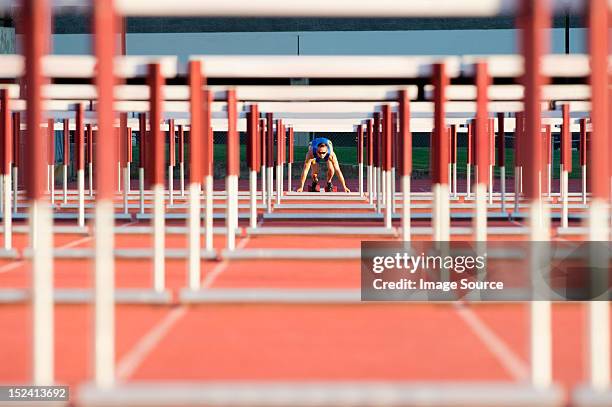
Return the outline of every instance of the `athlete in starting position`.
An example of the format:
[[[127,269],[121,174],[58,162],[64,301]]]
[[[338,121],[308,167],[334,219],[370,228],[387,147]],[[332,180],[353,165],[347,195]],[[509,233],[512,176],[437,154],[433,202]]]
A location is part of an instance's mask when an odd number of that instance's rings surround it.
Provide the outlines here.
[[[345,192],[351,192],[347,186],[341,170],[339,164],[337,157],[333,150],[333,146],[330,140],[326,138],[316,138],[311,142],[306,156],[301,178],[300,186],[296,192],[302,192],[309,171],[312,165],[312,184],[309,191],[315,191],[319,181],[319,163],[323,162],[327,162],[327,183],[325,188],[326,192],[333,192],[332,178],[336,172]]]

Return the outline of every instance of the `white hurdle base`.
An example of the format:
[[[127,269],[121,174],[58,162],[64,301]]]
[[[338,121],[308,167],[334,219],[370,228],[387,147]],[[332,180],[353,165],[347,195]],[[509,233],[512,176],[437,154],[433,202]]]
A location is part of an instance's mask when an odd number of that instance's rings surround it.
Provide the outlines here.
[[[114,289],[114,301],[118,304],[169,304],[172,300],[172,295],[170,291],[157,291],[145,288],[139,289],[120,289]],[[94,295],[94,290],[85,288],[78,288],[74,289],[55,289],[53,293],[53,299],[55,304],[88,304],[93,303]],[[0,290],[0,304],[9,304],[29,302],[30,298],[29,290],[10,289],[4,290]]]
[[[550,407],[562,405],[562,392],[559,388],[539,389],[509,382],[444,382],[440,383],[424,382],[255,382],[242,381],[237,382],[221,381],[217,382],[144,382],[121,385],[105,389],[93,387],[92,383],[79,388],[77,404],[83,406],[120,406],[124,407],[151,406],[282,406],[302,407],[323,406],[431,406],[463,406],[482,407],[486,406],[511,407],[523,406],[538,407]]]
[[[577,407],[607,407],[612,405],[612,389],[602,390],[598,390],[588,386],[581,386],[574,391],[572,399],[571,405]]]
[[[337,260],[360,259],[361,253],[361,249],[356,249],[322,250],[286,249],[235,249],[233,250],[226,250],[222,251],[222,258],[229,260],[311,260],[315,259],[320,260]]]

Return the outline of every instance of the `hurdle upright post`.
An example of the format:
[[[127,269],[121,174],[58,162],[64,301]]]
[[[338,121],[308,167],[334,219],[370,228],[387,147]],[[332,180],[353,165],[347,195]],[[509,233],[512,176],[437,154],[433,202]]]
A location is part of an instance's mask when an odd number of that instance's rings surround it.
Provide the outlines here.
[[[276,162],[276,190],[277,188],[276,203],[277,205],[281,203],[281,197],[283,189],[282,162],[282,155],[283,133],[284,131],[282,121],[280,120],[276,120],[276,126],[277,132],[276,145],[277,149],[276,153],[277,157]]]
[[[524,89],[524,97],[525,139],[520,141],[522,165],[527,176],[524,185],[525,197],[529,203],[530,240],[536,242],[550,240],[549,218],[541,197],[542,148],[541,125],[541,103],[542,89],[545,79],[541,71],[542,57],[548,52],[546,37],[550,23],[550,11],[548,2],[533,0],[523,0],[519,20],[523,33],[521,37],[521,49],[524,59],[524,74],[522,78]],[[531,381],[535,388],[548,388],[552,383],[552,337],[551,304],[547,301],[530,301],[530,351]],[[531,261],[532,273],[548,275],[542,268],[549,266],[542,261],[544,253],[536,253],[532,248]],[[533,281],[537,281],[538,276],[534,276]]]
[[[495,155],[495,118],[488,118],[488,134],[489,138],[488,142],[489,152],[489,158],[488,169],[489,173],[488,178],[489,192],[488,190],[489,205],[493,205],[494,185],[494,177]]]
[[[497,114],[498,130],[497,157],[497,164],[500,169],[500,180],[501,202],[501,209],[502,213],[506,213],[506,179],[505,158],[506,160],[505,151],[505,118],[504,113],[500,112]]]
[[[164,199],[164,166],[165,156],[164,148],[165,144],[163,135],[160,126],[162,122],[162,88],[164,83],[164,79],[161,74],[161,67],[159,63],[153,63],[148,66],[148,75],[147,80],[150,92],[151,157],[153,200],[153,285],[155,290],[159,292],[164,291],[165,281],[164,261],[165,253],[165,222]]]
[[[13,151],[11,120],[10,101],[8,89],[0,89],[0,143],[2,166],[3,183],[1,187],[3,190],[3,202],[4,250],[12,250],[12,220],[11,197],[11,158]]]
[[[250,106],[250,111],[247,112],[247,159],[249,171],[250,210],[250,228],[257,228],[257,201],[256,197],[257,191],[257,149],[257,137],[259,132],[258,127],[259,119],[258,106],[254,104]]]
[[[94,152],[93,145],[93,127],[91,123],[86,125],[87,149],[87,154],[88,176],[88,193],[91,198],[93,195],[93,150]]]
[[[202,174],[205,184],[205,247],[207,251],[213,251],[213,201],[214,187],[213,183],[214,171],[213,163],[214,157],[214,147],[212,119],[213,92],[205,88],[203,95],[202,111],[203,129],[202,129],[204,137],[202,152]],[[204,76],[202,80],[203,85],[207,84]]]
[[[433,67],[434,103],[434,132],[432,136],[432,181],[433,203],[432,223],[433,227],[433,241],[450,241],[450,214],[448,178],[449,140],[446,128],[445,117],[446,89],[448,82],[448,77],[446,73],[446,68],[444,63],[436,63]]]
[[[490,125],[488,118],[488,88],[491,82],[486,62],[477,62],[475,66],[476,98],[476,114],[474,139],[475,165],[475,183],[474,187],[475,193],[474,235],[477,242],[483,242],[487,240],[487,205],[486,201],[487,185],[490,185],[489,178],[491,174],[490,169],[490,135],[488,129]]]
[[[147,130],[147,126],[146,113],[142,112],[139,116],[139,196],[140,200],[139,204],[140,208],[140,214],[144,214],[145,210],[145,198],[144,194],[145,190],[145,178],[146,156],[147,143],[146,140]]]
[[[568,217],[569,213],[568,204],[568,180],[569,174],[572,170],[572,155],[571,142],[570,115],[569,104],[563,104],[562,109],[563,124],[561,134],[561,150],[560,175],[562,211],[561,227],[566,228],[568,227]]]
[[[174,203],[174,168],[176,159],[175,155],[176,149],[175,136],[176,138],[175,130],[174,119],[169,119],[168,124],[168,184],[168,188],[169,204],[171,207]]]
[[[455,198],[458,196],[457,187],[457,136],[458,132],[456,124],[452,124],[450,127],[451,136],[450,141],[450,159],[451,165],[452,187],[452,193]]]
[[[357,151],[358,173],[358,182],[359,186],[358,187],[359,195],[362,196],[363,194],[363,135],[363,127],[361,124],[356,127],[357,133]]]
[[[260,131],[259,138],[259,155],[261,171],[261,181],[262,201],[264,205],[267,200],[266,196],[267,194],[267,184],[266,186],[267,178],[266,172],[267,160],[267,144],[266,119],[259,119],[259,127]]]
[[[185,195],[185,184],[184,161],[184,125],[178,125],[178,136],[179,142],[178,146],[179,158],[179,180],[180,194],[183,199]]]
[[[396,207],[395,197],[396,195],[396,174],[398,146],[398,114],[390,109],[392,111],[390,124],[391,128],[391,135],[390,139],[391,151],[391,165],[390,169],[391,175],[391,179],[389,184],[391,189],[390,195],[391,197],[391,202],[390,202],[392,214],[395,213]]]
[[[410,99],[406,90],[401,90],[399,94],[399,138],[400,142],[399,159],[401,169],[402,177],[403,209],[402,214],[402,239],[405,241],[411,241],[411,213],[410,209],[411,201],[411,183],[412,161],[412,135],[410,129]]]
[[[40,159],[45,156],[45,145],[41,131],[41,125],[43,109],[43,97],[42,93],[43,77],[42,61],[49,39],[47,29],[51,13],[49,1],[44,0],[25,0],[22,5],[20,21],[23,25],[25,62],[26,104],[27,131],[28,135],[25,140],[27,153],[24,157],[27,170],[26,175],[26,187],[27,197],[30,203],[30,242],[32,250],[31,264],[32,268],[32,355],[33,371],[32,385],[52,385],[54,381],[54,339],[53,269],[52,250],[53,245],[52,222],[52,214],[49,202],[44,199],[45,179],[45,160]]]
[[[114,190],[114,164],[117,159],[116,139],[114,135],[114,116],[113,109],[115,77],[114,72],[115,43],[113,36],[115,25],[115,16],[113,0],[95,0],[93,4],[93,47],[98,69],[94,79],[98,95],[97,116],[98,134],[95,152],[96,175],[95,238],[94,267],[95,271],[94,332],[94,377],[96,386],[100,388],[110,388],[115,384],[115,333],[114,304],[114,210],[113,206]]]
[[[546,125],[545,140],[544,146],[546,150],[544,155],[546,158],[546,191],[549,197],[552,197],[552,125]]]
[[[381,171],[380,167],[381,147],[381,116],[380,112],[374,112],[374,117],[373,124],[374,128],[373,135],[373,155],[374,159],[373,163],[374,167],[374,179],[373,179],[376,204],[376,212],[379,213],[381,212],[382,203],[381,184]]]
[[[289,147],[288,162],[288,173],[287,178],[288,182],[287,191],[291,191],[292,189],[292,168],[294,160],[294,128],[290,126],[289,131],[289,144],[288,149]]]
[[[54,170],[55,154],[54,119],[50,118],[47,122],[48,156],[48,168],[49,188],[52,208],[54,206],[55,200],[55,183]]]
[[[267,194],[267,213],[272,213],[272,202],[274,190],[273,181],[274,150],[274,122],[272,113],[266,113],[267,138],[266,143],[267,150],[266,152],[267,166],[266,164],[267,185],[268,189]]]
[[[521,179],[522,175],[521,167],[522,163],[521,145],[523,136],[524,126],[524,112],[516,112],[515,119],[514,155],[514,213],[518,215],[520,208],[521,189],[522,181]]]
[[[188,224],[188,285],[191,290],[196,290],[200,288],[201,272],[201,235],[200,231],[201,221],[201,201],[202,165],[201,161],[203,133],[202,110],[203,95],[202,90],[203,83],[201,61],[189,60],[188,82],[190,94],[190,127],[189,142],[190,150]],[[182,132],[182,125],[179,131]]]
[[[78,103],[76,106],[75,125],[76,123],[75,132],[76,161],[77,173],[78,197],[78,215],[77,222],[79,227],[85,227],[85,204],[84,200],[85,186],[85,152],[84,129],[84,107],[82,103]]]
[[[68,200],[68,168],[70,161],[70,138],[69,119],[63,119],[63,140],[64,146],[63,169],[63,205],[67,204]]]
[[[13,132],[13,179],[13,192],[12,196],[13,202],[13,214],[18,214],[18,205],[19,179],[19,168],[21,156],[20,152],[21,144],[21,116],[20,112],[13,112],[12,116]]]
[[[128,205],[128,178],[129,178],[127,170],[127,150],[128,128],[127,121],[128,123],[128,117],[126,112],[121,112],[120,115],[119,144],[119,157],[120,166],[119,171],[124,173],[123,179],[124,183],[123,191],[123,206],[124,214],[129,214]],[[119,182],[122,180],[119,178]]]
[[[609,18],[608,2],[604,0],[592,0],[587,4],[588,28],[588,47],[591,64],[590,84],[591,90],[591,117],[592,129],[588,147],[590,151],[589,161],[590,167],[589,188],[591,192],[591,200],[587,220],[588,240],[592,242],[608,241],[610,237],[610,223],[603,221],[609,216],[610,192],[610,168],[609,103],[608,94],[609,78],[608,74]],[[597,391],[602,391],[610,388],[610,318],[609,301],[589,301],[588,306],[588,362],[590,386]],[[608,256],[590,255],[598,260],[592,266],[607,269]]]
[[[466,135],[467,139],[467,146],[466,169],[466,197],[468,200],[471,196],[471,170],[473,163],[473,151],[474,127],[473,123],[466,123],[467,129]]]
[[[227,250],[234,250],[236,245],[236,230],[238,226],[238,181],[240,166],[240,145],[237,127],[237,117],[236,94],[234,89],[228,89],[227,94],[228,128],[227,137],[226,193],[227,197],[226,225],[227,229]]]
[[[582,196],[582,201],[583,205],[587,205],[587,169],[586,165],[587,159],[587,118],[581,118],[579,122],[580,126],[580,142],[579,149],[581,170],[582,184],[581,190]]]
[[[370,118],[366,123],[367,145],[367,184],[368,202],[369,206],[373,204],[374,194],[373,185],[374,187],[373,164],[373,122]]]
[[[385,193],[385,201],[384,226],[389,229],[392,228],[392,206],[391,202],[393,198],[391,185],[392,179],[391,167],[392,159],[392,115],[391,108],[389,104],[382,105],[382,122],[383,128],[382,133],[383,141],[382,176],[385,180],[386,186],[384,193]]]

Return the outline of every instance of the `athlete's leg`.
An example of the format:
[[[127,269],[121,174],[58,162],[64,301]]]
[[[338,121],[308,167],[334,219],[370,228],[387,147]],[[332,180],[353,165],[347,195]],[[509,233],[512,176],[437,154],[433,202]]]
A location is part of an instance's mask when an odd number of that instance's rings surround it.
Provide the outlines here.
[[[331,183],[335,173],[333,165],[329,162],[327,164],[327,182],[328,184]]]
[[[319,167],[317,163],[316,162],[313,162],[311,166],[312,174],[312,180],[318,182]]]

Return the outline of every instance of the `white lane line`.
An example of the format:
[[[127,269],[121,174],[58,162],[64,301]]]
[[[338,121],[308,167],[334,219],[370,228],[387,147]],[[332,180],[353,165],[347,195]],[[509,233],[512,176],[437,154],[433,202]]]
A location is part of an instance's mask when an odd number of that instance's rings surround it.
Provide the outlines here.
[[[184,316],[188,308],[186,305],[181,305],[171,311],[158,323],[140,339],[138,343],[120,360],[117,366],[117,380],[120,382],[126,381],[132,376],[142,363],[171,330]],[[223,260],[208,273],[202,283],[202,289],[210,288],[215,279],[224,271],[226,270],[229,263],[228,260]],[[241,240],[236,249],[244,248],[250,239],[248,236]]]
[[[0,274],[6,273],[19,267],[24,264],[27,260],[17,260],[19,261],[12,262],[1,267],[0,268]],[[80,238],[74,241],[69,242],[57,248],[59,249],[65,249],[73,247],[86,242],[93,239],[93,235],[86,237]],[[134,221],[120,226],[120,228],[128,227],[138,222],[139,221]]]
[[[521,359],[516,353],[512,351],[508,345],[498,336],[470,309],[463,305],[454,304],[454,308],[461,318],[471,330],[486,346],[497,359],[508,373],[517,381],[527,380],[529,376],[529,368],[526,362]]]

